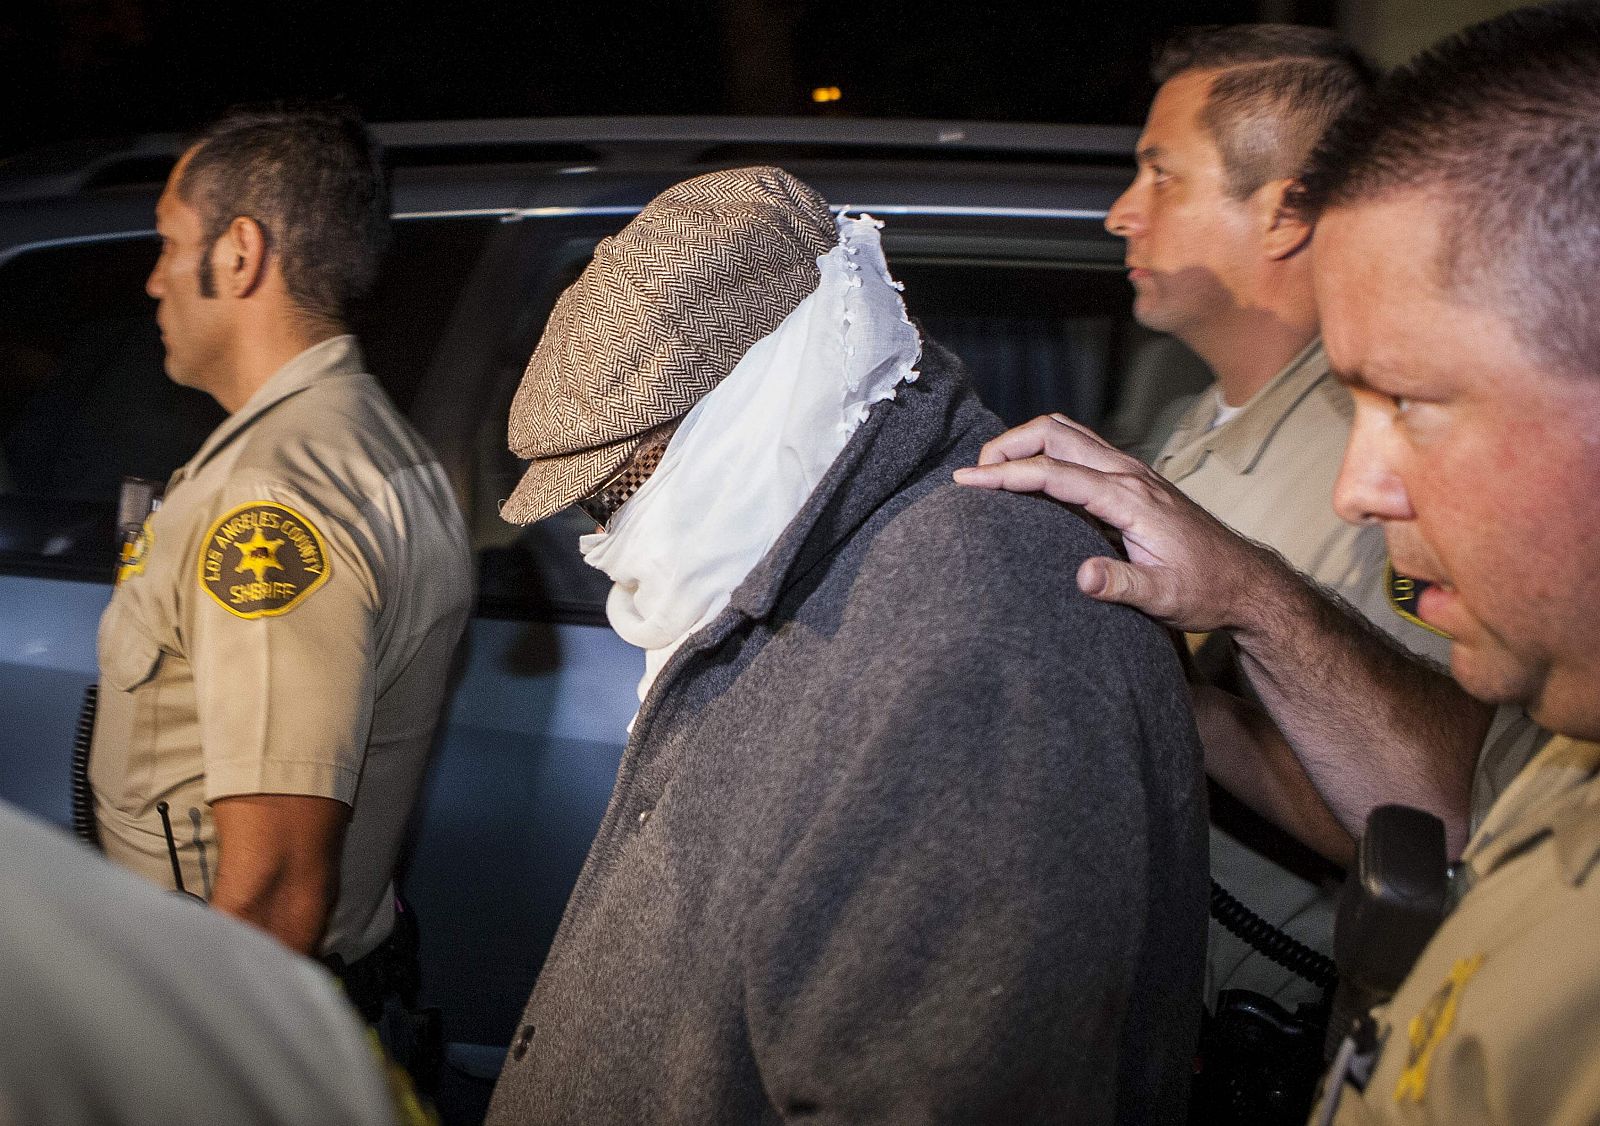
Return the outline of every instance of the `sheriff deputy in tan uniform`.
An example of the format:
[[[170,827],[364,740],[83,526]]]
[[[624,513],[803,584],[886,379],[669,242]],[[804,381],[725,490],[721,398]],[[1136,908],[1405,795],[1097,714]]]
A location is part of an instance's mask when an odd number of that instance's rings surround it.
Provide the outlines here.
[[[176,474],[124,565],[99,632],[101,694],[90,768],[99,837],[109,857],[170,888],[177,863],[186,889],[303,951],[356,963],[382,945],[396,925],[392,873],[443,698],[447,668],[464,626],[472,593],[466,532],[448,482],[427,445],[393,409],[343,327],[344,305],[370,283],[387,233],[388,197],[380,167],[359,120],[330,111],[231,114],[209,130],[176,166],[156,209],[163,249],[149,279],[172,379],[210,393],[230,415]],[[169,851],[159,804],[165,803],[175,848]]]
[[[1217,380],[1181,417],[1153,467],[1231,528],[1278,551],[1292,567],[1336,592],[1408,649],[1444,664],[1449,641],[1396,608],[1381,530],[1340,521],[1330,502],[1353,412],[1350,394],[1332,377],[1320,340],[1307,248],[1311,230],[1280,213],[1291,179],[1326,126],[1371,85],[1366,64],[1333,33],[1305,27],[1267,24],[1193,29],[1170,38],[1158,56],[1153,75],[1161,84],[1139,141],[1139,175],[1108,212],[1107,228],[1126,239],[1139,322],[1178,337],[1208,363]],[[1274,849],[1213,821],[1210,840],[1213,876],[1267,921],[1325,955],[1332,952],[1333,881],[1315,882],[1292,870]],[[1271,961],[1213,920],[1209,936],[1208,1001],[1221,989],[1248,988],[1289,1006],[1319,1000],[1323,989]],[[1526,760],[1539,733],[1517,709],[1507,709],[1483,757],[1487,770],[1514,773]],[[1225,683],[1234,679],[1223,637],[1195,638],[1202,669]],[[1335,860],[1344,861],[1348,842],[1334,841]]]
[[[1334,505],[1347,521],[1382,526],[1396,570],[1431,584],[1413,605],[1418,618],[1451,635],[1451,673],[1480,702],[1524,706],[1538,724],[1556,734],[1493,805],[1469,843],[1452,885],[1459,901],[1389,1004],[1377,1011],[1373,1036],[1343,1052],[1314,1121],[1405,1123],[1592,1123],[1600,1118],[1600,751],[1600,444],[1600,318],[1571,304],[1599,278],[1600,9],[1587,2],[1520,8],[1448,40],[1384,80],[1373,100],[1318,147],[1293,211],[1315,224],[1313,278],[1328,360],[1352,392],[1356,411]],[[1487,724],[1448,682],[1403,655],[1269,553],[1228,531],[1175,490],[1076,426],[1049,418],[997,439],[963,480],[977,486],[1043,491],[1111,520],[1130,546],[1127,560],[1087,560],[1077,576],[1085,594],[1139,607],[1182,630],[1230,630],[1286,745],[1254,744],[1262,778],[1281,781],[1282,752],[1304,769],[1347,830],[1381,800],[1426,805],[1431,794],[1466,791],[1460,751]]]

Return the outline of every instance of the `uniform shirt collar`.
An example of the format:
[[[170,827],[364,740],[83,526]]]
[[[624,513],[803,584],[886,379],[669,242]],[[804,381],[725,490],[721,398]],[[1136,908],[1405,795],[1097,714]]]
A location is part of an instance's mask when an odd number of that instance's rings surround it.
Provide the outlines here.
[[[322,380],[364,372],[364,361],[356,338],[348,333],[327,339],[306,349],[285,364],[260,387],[245,404],[227,418],[206,440],[181,474],[192,473],[218,452],[234,437],[259,417],[287,398]]]
[[[1313,340],[1244,405],[1240,413],[1224,424],[1210,429],[1219,401],[1214,394],[1204,396],[1183,418],[1154,464],[1157,471],[1175,483],[1195,470],[1208,454],[1218,457],[1236,473],[1249,473],[1265,451],[1277,429],[1296,406],[1329,371],[1320,338]]]
[[[1556,736],[1538,753],[1497,801],[1464,852],[1463,863],[1470,868],[1470,879],[1479,879],[1543,839],[1551,836],[1558,860],[1570,883],[1581,884],[1591,873],[1600,854],[1600,744]]]

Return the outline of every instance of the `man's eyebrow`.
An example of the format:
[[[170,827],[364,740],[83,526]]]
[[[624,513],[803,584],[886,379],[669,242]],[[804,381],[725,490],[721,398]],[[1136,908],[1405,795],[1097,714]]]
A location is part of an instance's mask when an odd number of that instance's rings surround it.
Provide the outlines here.
[[[1135,155],[1137,160],[1142,163],[1147,163],[1160,159],[1164,150],[1158,145],[1148,145],[1138,149]]]

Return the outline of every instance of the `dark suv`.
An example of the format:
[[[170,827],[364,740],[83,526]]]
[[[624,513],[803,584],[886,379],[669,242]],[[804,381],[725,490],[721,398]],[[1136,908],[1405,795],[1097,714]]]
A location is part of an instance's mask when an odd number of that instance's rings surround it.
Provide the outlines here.
[[[611,789],[643,660],[605,626],[603,577],[583,565],[574,545],[586,522],[570,512],[523,530],[496,516],[522,467],[504,448],[507,405],[556,295],[580,270],[596,244],[671,182],[719,167],[776,162],[814,185],[829,201],[884,218],[887,257],[925,331],[965,358],[982,398],[1009,423],[1052,409],[1101,425],[1116,402],[1139,332],[1130,322],[1121,244],[1102,229],[1104,211],[1131,175],[1132,129],[883,121],[641,118],[498,121],[377,126],[395,174],[396,241],[377,293],[356,321],[370,367],[439,453],[460,494],[479,561],[479,602],[409,850],[404,890],[422,919],[427,997],[443,1008],[450,1042],[506,1043]],[[165,137],[31,155],[0,167],[0,796],[64,824],[69,820],[69,750],[81,697],[96,675],[94,634],[112,574],[114,501],[123,475],[165,480],[222,418],[211,399],[168,381],[144,279],[157,254],[152,208],[180,142]]]

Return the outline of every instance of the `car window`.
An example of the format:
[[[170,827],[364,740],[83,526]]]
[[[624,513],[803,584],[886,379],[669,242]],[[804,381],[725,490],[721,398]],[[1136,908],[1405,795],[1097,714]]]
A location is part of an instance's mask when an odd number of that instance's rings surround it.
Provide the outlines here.
[[[153,236],[135,236],[30,250],[0,263],[0,569],[106,580],[111,573],[113,508],[120,480],[129,475],[163,480],[195,451],[224,415],[208,395],[173,384],[162,371],[162,349],[143,282],[158,249]],[[400,408],[429,416],[420,420],[462,485],[480,565],[480,613],[505,618],[603,623],[607,580],[581,561],[575,540],[591,527],[573,510],[526,529],[504,524],[497,512],[525,468],[505,448],[505,421],[512,395],[557,295],[583,269],[597,241],[623,225],[625,214],[529,218],[517,224],[507,267],[495,266],[491,293],[475,290],[472,303],[507,301],[491,332],[449,327],[480,259],[492,231],[509,230],[492,217],[410,219],[397,223],[395,242],[375,293],[352,316],[370,364]],[[908,306],[926,332],[964,358],[979,396],[1009,425],[1057,409],[1097,426],[1106,420],[1140,335],[1128,317],[1129,293],[1116,262],[1120,250],[1099,234],[1001,231],[929,221],[920,226],[891,223],[885,242],[892,270],[906,285]],[[454,400],[459,410],[449,416],[437,408]],[[447,329],[458,340],[440,353]],[[470,365],[489,367],[481,379]]]
[[[509,292],[517,296],[517,312],[495,355],[487,409],[477,418],[470,520],[479,554],[479,613],[489,617],[603,624],[609,582],[602,573],[584,563],[577,549],[577,536],[594,530],[593,523],[573,508],[526,528],[509,525],[498,517],[499,508],[520,479],[526,465],[507,449],[506,425],[512,398],[556,298],[583,270],[599,241],[625,224],[627,216],[582,216],[568,219],[528,219],[522,225]]]
[[[904,284],[908,309],[921,322],[926,334],[961,357],[979,397],[1009,427],[1044,413],[1058,410],[1095,428],[1102,423],[1112,391],[1114,373],[1119,372],[1130,319],[1126,284],[1120,274],[1090,262],[1019,264],[979,259],[957,263],[903,255],[891,258],[891,270]]]
[[[1003,255],[968,232],[946,238],[925,231],[900,241],[887,234],[885,243],[892,273],[905,284],[908,309],[928,333],[963,358],[978,394],[1008,425],[1059,409],[1094,426],[1106,419],[1134,329],[1129,315],[1130,293],[1119,267],[1120,247],[1106,253],[1104,240],[1064,258],[1051,251],[1031,260],[1008,247]],[[474,527],[481,550],[480,611],[488,616],[602,622],[609,585],[604,575],[583,563],[575,541],[594,525],[573,509],[521,530],[498,521],[497,512],[526,467],[505,449],[505,421],[513,393],[557,295],[580,273],[598,240],[621,226],[625,217],[532,220],[523,244],[517,291],[524,295],[516,326],[502,347],[494,380],[496,391],[477,442]]]
[[[161,342],[153,321],[154,303],[142,289],[159,247],[153,235],[34,249],[15,256],[0,267],[0,563],[105,578],[111,564],[112,515],[121,478],[126,474],[164,481],[225,415],[207,395],[174,385],[163,373]]]
[[[123,474],[164,479],[224,416],[207,395],[171,384],[162,371],[162,345],[153,320],[155,304],[142,289],[159,245],[151,236],[34,250],[11,259],[0,271],[0,419],[8,493],[83,501],[113,500]]]
[[[402,413],[410,415],[419,390],[435,357],[436,349],[489,235],[498,227],[498,220],[479,216],[405,219],[395,222],[393,240],[372,294],[351,311],[351,327],[359,338],[369,370],[376,375]]]
[[[114,503],[125,475],[163,481],[192,455],[226,415],[208,394],[175,385],[164,373],[162,346],[144,283],[160,246],[151,234],[29,249],[0,264],[0,568],[105,580],[111,572]],[[403,411],[410,406],[493,219],[472,218],[400,221],[375,293],[352,314],[370,366]]]

